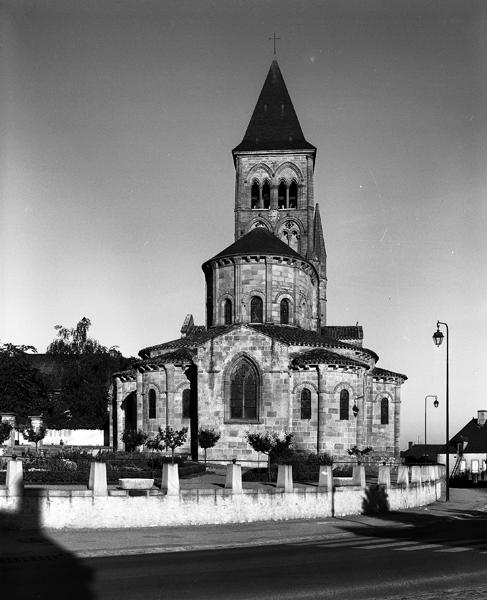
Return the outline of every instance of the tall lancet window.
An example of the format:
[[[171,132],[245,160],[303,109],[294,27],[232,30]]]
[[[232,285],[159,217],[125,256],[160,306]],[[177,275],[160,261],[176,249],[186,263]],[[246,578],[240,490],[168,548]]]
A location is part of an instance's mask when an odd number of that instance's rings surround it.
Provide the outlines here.
[[[311,413],[311,393],[308,388],[304,388],[301,392],[301,419],[307,419],[307,420],[311,419],[312,414]]]
[[[381,424],[384,425],[389,424],[389,402],[388,398],[385,397],[381,399],[381,403],[380,407],[381,411]]]
[[[270,207],[270,186],[268,181],[265,181],[265,182],[262,188],[262,200],[263,208],[265,209],[269,209]]]
[[[225,325],[230,325],[232,322],[232,304],[231,300],[227,298],[224,303],[224,321]]]
[[[344,389],[342,389],[340,393],[340,420],[349,420],[349,394],[348,390]]]
[[[155,419],[156,417],[156,393],[154,389],[150,389],[148,397],[149,401],[149,419]]]
[[[230,388],[230,419],[239,419],[249,421],[256,420],[258,413],[258,374],[252,364],[246,360],[242,360],[234,369],[231,375]]]
[[[290,185],[289,190],[289,208],[293,209],[297,208],[297,194],[298,190],[296,181],[293,180]]]
[[[263,302],[261,298],[257,296],[253,296],[251,300],[251,323],[263,323]]]
[[[252,184],[251,189],[251,208],[254,209],[259,208],[259,200],[260,194],[259,185],[255,180]]]
[[[289,300],[285,298],[281,300],[280,305],[280,320],[281,324],[285,324],[285,325],[289,324]]]
[[[287,191],[285,182],[281,182],[278,187],[278,209],[282,209],[286,208],[286,193]]]

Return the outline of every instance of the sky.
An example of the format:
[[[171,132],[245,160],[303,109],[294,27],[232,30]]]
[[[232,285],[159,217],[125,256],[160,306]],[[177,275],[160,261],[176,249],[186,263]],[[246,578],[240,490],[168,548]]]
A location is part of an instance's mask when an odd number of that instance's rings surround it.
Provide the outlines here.
[[[437,320],[448,323],[450,347],[450,426],[452,435],[487,405],[483,384],[487,361],[487,201],[487,4],[479,0],[324,0],[320,1],[254,0],[0,0],[0,341],[34,345],[42,353],[55,335],[54,325],[74,326],[84,315],[92,320],[91,335],[107,346],[117,345],[125,355],[136,355],[141,348],[177,338],[186,313],[193,313],[196,323],[204,324],[204,279],[200,264],[233,242],[234,172],[231,150],[241,141],[273,57],[272,36],[276,31],[278,61],[307,141],[318,147],[315,171],[315,200],[320,206],[328,257],[328,324],[363,325],[366,345],[380,355],[378,366],[408,375],[402,390],[401,446],[424,440],[425,395],[437,394],[441,406],[436,410],[428,399],[428,442],[442,443],[445,438],[446,348],[432,345]]]

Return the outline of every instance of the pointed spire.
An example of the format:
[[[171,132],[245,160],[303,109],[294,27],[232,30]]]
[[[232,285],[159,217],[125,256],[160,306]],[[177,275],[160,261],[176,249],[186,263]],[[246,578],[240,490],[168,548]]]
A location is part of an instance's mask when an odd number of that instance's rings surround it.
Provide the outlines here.
[[[316,204],[315,209],[313,229],[313,254],[315,258],[321,262],[324,268],[326,264],[326,251],[321,220],[319,208],[319,204]]]
[[[276,58],[271,65],[243,140],[233,151],[234,154],[240,151],[301,150],[312,150],[314,156],[317,149],[305,139],[299,122],[280,70]]]

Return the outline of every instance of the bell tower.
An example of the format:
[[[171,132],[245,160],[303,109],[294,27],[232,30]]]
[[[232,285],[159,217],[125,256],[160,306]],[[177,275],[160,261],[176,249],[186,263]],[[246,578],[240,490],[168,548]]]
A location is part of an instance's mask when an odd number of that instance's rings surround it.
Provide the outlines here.
[[[268,73],[242,142],[232,150],[236,171],[235,194],[235,242],[255,227],[264,227],[297,252],[315,265],[320,276],[320,288],[321,324],[326,325],[326,253],[319,210],[314,201],[314,171],[316,148],[305,139],[293,105],[276,59],[273,59]]]

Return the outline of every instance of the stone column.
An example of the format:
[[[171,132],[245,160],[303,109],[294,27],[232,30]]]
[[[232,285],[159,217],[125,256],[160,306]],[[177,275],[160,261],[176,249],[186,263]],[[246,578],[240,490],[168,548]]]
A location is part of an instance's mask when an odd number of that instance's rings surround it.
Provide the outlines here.
[[[234,263],[234,312],[233,319],[236,324],[243,321],[242,317],[241,294],[240,279],[241,269],[240,258],[236,257]]]
[[[123,449],[123,443],[122,438],[123,432],[125,425],[125,416],[124,412],[122,408],[123,396],[123,384],[120,378],[117,377],[115,381],[116,381],[116,430],[114,433],[115,438],[114,441],[114,448],[119,449]]]
[[[312,156],[308,155],[306,158],[307,162],[306,184],[307,186],[307,213],[308,217],[307,222],[307,245],[308,255],[310,255],[312,251],[313,241],[314,198],[313,173],[313,161]]]
[[[142,373],[138,369],[136,372],[136,414],[137,412],[136,421],[137,421],[136,428],[137,430],[144,429],[144,405],[143,388]]]
[[[272,313],[272,266],[269,262],[270,258],[265,256],[265,307],[264,322],[273,322]]]
[[[174,409],[175,387],[175,368],[173,364],[165,364],[166,374],[166,426],[172,426],[174,422]]]
[[[325,386],[326,382],[325,365],[317,365],[318,383],[318,402],[317,409],[318,413],[317,418],[318,423],[317,434],[317,454],[326,451],[325,439],[326,439],[325,433],[326,419],[326,399]]]
[[[394,389],[394,400],[393,404],[394,408],[394,457],[399,460],[400,454],[400,404],[401,406],[400,397],[400,386],[396,385]]]

